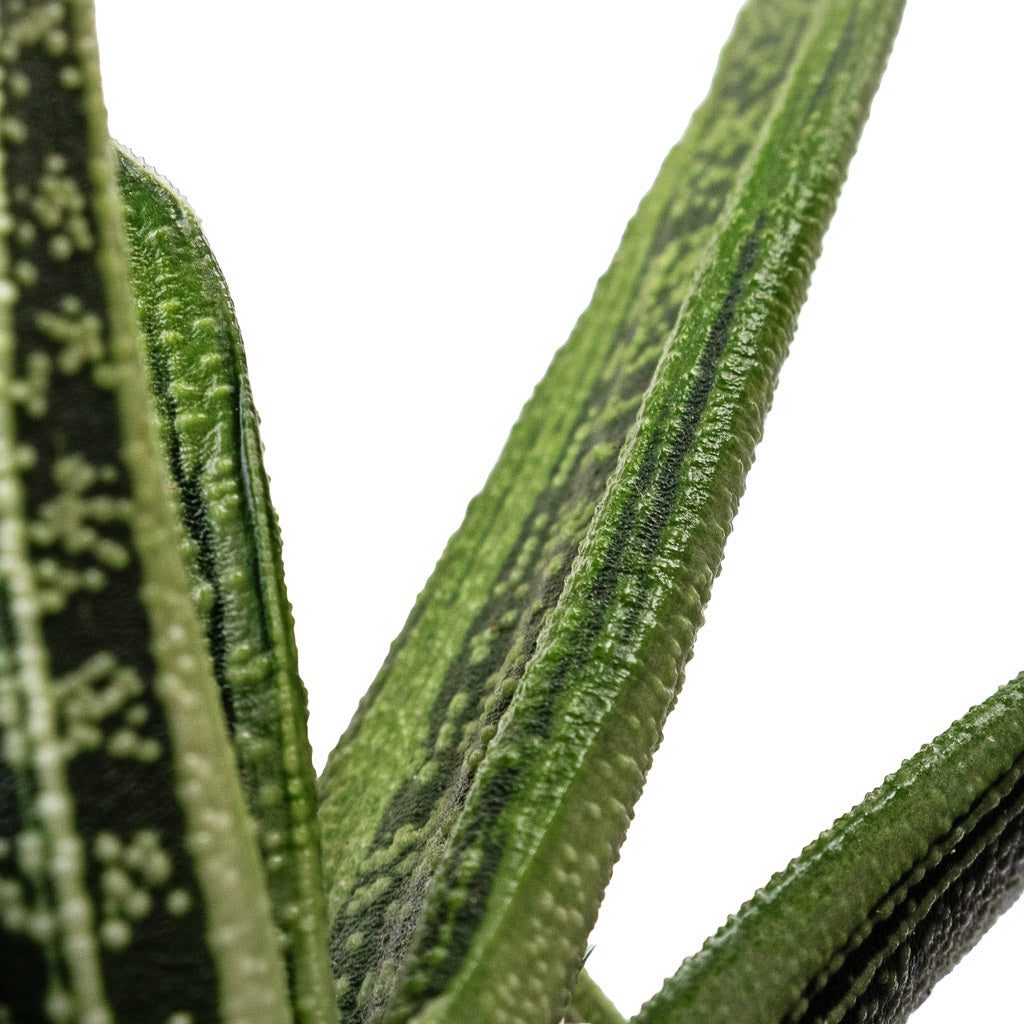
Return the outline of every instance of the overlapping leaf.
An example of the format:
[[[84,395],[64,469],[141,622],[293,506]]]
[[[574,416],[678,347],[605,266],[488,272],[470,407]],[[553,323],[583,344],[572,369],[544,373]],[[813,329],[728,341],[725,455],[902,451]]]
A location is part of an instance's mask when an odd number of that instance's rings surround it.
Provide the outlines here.
[[[283,950],[297,1023],[324,1024],[337,1019],[326,953],[327,932],[315,806],[315,779],[306,731],[306,694],[299,677],[290,610],[285,592],[278,526],[272,508],[242,345],[227,287],[191,208],[167,183],[122,150],[118,154],[119,181],[128,234],[132,280],[146,342],[150,384],[156,400],[165,452],[187,535],[184,552],[250,810],[255,821],[274,915]]]
[[[741,14],[709,97],[643,203],[591,305],[521,416],[499,464],[446,551],[321,783],[335,991],[344,1022],[619,1021],[618,1014],[584,974],[570,999],[601,894],[682,676],[816,254],[899,18],[901,0],[752,0]],[[0,1019],[171,1024],[241,1021],[322,1023],[333,1019],[304,710],[273,522],[237,329],[223,282],[190,210],[144,168],[122,161],[133,261],[161,430],[149,401],[98,83],[89,4],[0,1],[4,226],[0,262]],[[768,885],[640,1013],[637,1024],[902,1020],[1022,888],[1024,856],[1024,685],[1020,677],[911,761]]]
[[[100,93],[91,5],[81,0],[38,2],[0,2],[3,233],[0,250],[0,671],[0,1017],[90,1022],[251,1021],[285,1024],[291,1020],[282,961],[252,829],[181,554],[181,535],[149,395],[123,237],[112,150]]]

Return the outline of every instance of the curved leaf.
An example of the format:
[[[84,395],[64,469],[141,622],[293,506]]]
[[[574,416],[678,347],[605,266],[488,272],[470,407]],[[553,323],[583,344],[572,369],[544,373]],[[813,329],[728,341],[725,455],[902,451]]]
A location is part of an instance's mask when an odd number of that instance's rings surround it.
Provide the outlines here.
[[[185,552],[251,814],[255,820],[275,919],[285,957],[297,1022],[323,1024],[337,1019],[327,955],[326,913],[315,808],[315,780],[306,728],[306,694],[299,675],[290,608],[285,591],[279,530],[272,507],[240,335],[226,284],[193,212],[173,188],[125,152],[118,151],[119,184],[125,215],[134,288],[147,347],[150,375],[170,470],[188,536]]]
[[[781,872],[692,957],[634,1019],[635,1024],[753,1024],[872,1021],[881,1024],[902,1023],[1024,888],[1024,673],[918,753]]]

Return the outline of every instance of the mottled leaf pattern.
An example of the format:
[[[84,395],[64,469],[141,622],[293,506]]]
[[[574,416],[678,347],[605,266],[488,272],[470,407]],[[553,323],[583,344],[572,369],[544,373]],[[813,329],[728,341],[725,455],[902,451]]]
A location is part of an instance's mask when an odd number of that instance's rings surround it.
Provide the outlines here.
[[[315,805],[315,779],[306,728],[306,693],[299,678],[290,609],[285,592],[279,531],[272,507],[241,340],[227,288],[192,210],[165,182],[123,151],[118,153],[119,183],[126,216],[133,283],[147,346],[151,387],[156,400],[169,467],[188,534],[185,553],[218,684],[251,813],[256,822],[274,914],[284,952],[297,1023],[325,1024],[338,1019],[327,956],[326,916]]]
[[[752,3],[743,9],[709,97],[642,204],[589,308],[525,410],[485,490],[475,499],[321,780],[322,810],[334,961],[342,1012],[359,1020],[547,1020],[564,1006],[581,960],[587,933],[691,647],[814,257],[898,20],[899,3]]]
[[[3,236],[0,245],[0,680],[0,1007],[15,1020],[189,1024],[211,1021],[289,1021],[283,967],[272,925],[253,835],[180,554],[180,523],[172,506],[146,384],[98,75],[91,7],[86,2],[4,2],[0,4]]]
[[[486,487],[473,502],[320,781],[318,812],[280,552],[238,330],[224,282],[194,216],[177,193],[126,154],[119,155],[127,240],[99,86],[89,0],[0,0],[0,1024],[331,1024],[408,1024],[622,1022],[582,967],[587,936],[692,647],[814,261],[899,20],[903,0],[751,0],[741,13],[709,95],[638,210],[591,304],[524,410]],[[1020,677],[918,754],[758,893],[641,1011],[636,1024],[901,1022],[1024,887],[1024,677]]]

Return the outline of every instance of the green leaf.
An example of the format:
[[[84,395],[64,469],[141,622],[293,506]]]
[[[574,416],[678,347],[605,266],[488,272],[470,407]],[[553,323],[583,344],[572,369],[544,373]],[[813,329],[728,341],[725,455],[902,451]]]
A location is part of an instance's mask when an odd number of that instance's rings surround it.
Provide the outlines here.
[[[592,979],[585,969],[581,970],[564,1016],[566,1024],[625,1024],[625,1020]]]
[[[367,1020],[545,1019],[561,1012],[581,961],[584,942],[690,649],[814,257],[898,20],[899,4],[752,3],[743,11],[710,95],[639,210],[588,311],[525,409],[483,493],[475,499],[321,780],[333,957],[343,1013]]]
[[[901,1022],[927,997],[935,983],[967,952],[1024,888],[1024,673],[919,752],[782,871],[692,957],[634,1019],[635,1024],[700,1024],[786,1021],[792,1024],[850,1021]]]
[[[4,2],[0,2],[2,85],[0,307],[0,1017],[28,1020],[178,1024],[203,1021],[290,1021],[284,975],[253,833],[180,552],[181,525],[172,502],[149,395],[128,271],[113,160],[100,91],[91,5],[85,2]]]
[[[256,822],[274,915],[285,957],[296,1022],[324,1024],[337,1018],[327,954],[326,914],[315,808],[315,780],[306,728],[306,693],[299,677],[291,614],[285,591],[279,530],[272,508],[241,339],[226,284],[192,210],[168,184],[123,151],[118,153],[119,182],[128,232],[133,282],[146,342],[150,374],[171,474],[187,533],[186,556],[250,810]]]

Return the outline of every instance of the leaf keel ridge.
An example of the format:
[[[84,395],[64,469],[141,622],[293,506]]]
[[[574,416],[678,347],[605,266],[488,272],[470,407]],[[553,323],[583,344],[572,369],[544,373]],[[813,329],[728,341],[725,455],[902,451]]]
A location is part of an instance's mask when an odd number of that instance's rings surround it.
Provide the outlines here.
[[[568,1000],[598,903],[688,658],[820,241],[898,23],[900,3],[753,3],[743,10],[709,97],[638,212],[590,307],[522,415],[488,484],[472,505],[321,781],[321,809],[332,918],[332,954],[343,1013],[365,1021],[557,1020]]]

